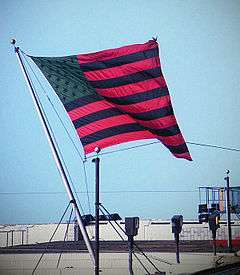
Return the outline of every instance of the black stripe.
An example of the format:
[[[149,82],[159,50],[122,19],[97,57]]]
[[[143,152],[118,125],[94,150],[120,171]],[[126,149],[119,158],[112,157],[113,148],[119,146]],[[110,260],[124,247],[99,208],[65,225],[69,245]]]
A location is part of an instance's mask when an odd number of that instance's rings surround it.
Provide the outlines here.
[[[118,109],[114,107],[92,113],[82,117],[73,121],[75,128],[78,128],[82,126],[86,125],[92,122],[98,121],[112,116],[116,116],[124,114],[127,114],[134,118],[145,121],[147,121],[159,118],[170,115],[173,115],[173,110],[171,105],[169,106],[141,113],[132,113],[121,111]]]
[[[173,136],[179,134],[180,132],[179,126],[176,124],[165,128],[157,129],[153,129],[146,127],[144,128],[159,136],[165,137],[168,136]]]
[[[145,129],[138,124],[136,123],[132,123],[130,124],[126,124],[110,127],[96,132],[86,136],[82,138],[80,138],[83,145],[84,146],[86,145],[97,141],[108,137],[114,136],[125,133],[132,132],[141,131]]]
[[[67,111],[68,112],[75,109],[75,108],[83,106],[88,104],[91,103],[105,99],[103,97],[97,94],[92,94],[90,95],[81,97],[69,103],[64,105],[64,106]]]
[[[158,48],[154,48],[152,49],[136,52],[137,53],[128,54],[121,56],[113,58],[100,61],[96,61],[87,63],[80,64],[80,66],[83,72],[86,72],[96,70],[109,68],[111,67],[120,66],[125,64],[139,61],[154,57],[159,55],[158,50]]]
[[[163,136],[172,136],[177,134],[181,132],[177,124],[172,126],[161,129],[157,129],[153,130],[143,126],[137,123],[132,123],[130,124],[125,124],[111,127],[98,131],[97,131],[82,138],[81,139],[83,145],[87,145],[87,144],[95,142],[99,140],[113,136],[124,133],[130,132],[147,130],[156,135]],[[180,148],[177,147],[179,146],[169,146],[168,144],[169,150],[172,150],[177,153]],[[178,152],[181,153],[181,151]]]
[[[139,113],[131,113],[130,116],[137,119],[147,121],[163,117],[171,115],[173,115],[173,109],[171,105],[168,106],[152,110],[147,112]]]
[[[189,152],[187,147],[185,143],[183,143],[183,144],[175,146],[166,145],[164,144],[173,154],[179,154]]]
[[[74,110],[76,108],[81,107],[88,104],[106,99],[107,101],[120,105],[125,105],[137,103],[142,102],[156,98],[170,94],[166,85],[165,87],[159,88],[135,94],[119,97],[108,97],[104,96],[104,97],[98,94],[93,94],[82,97],[79,98],[69,103],[65,104],[64,105],[67,112]]]
[[[169,95],[169,92],[167,86],[160,88],[158,88],[142,92],[135,94],[131,94],[126,96],[118,97],[108,97],[104,96],[104,97],[106,100],[119,105],[125,105],[137,103],[142,102],[156,98],[163,96]]]
[[[90,85],[95,88],[110,88],[125,85],[134,83],[162,76],[161,68],[160,67],[156,67],[151,69],[140,71],[136,73],[130,74],[127,75],[114,78],[108,78],[110,79],[91,81],[89,80]]]
[[[92,122],[93,122],[107,118],[114,116],[122,115],[124,113],[119,110],[115,108],[110,108],[103,110],[89,114],[78,119],[74,121],[73,122],[74,125],[76,129],[80,127],[88,124]]]

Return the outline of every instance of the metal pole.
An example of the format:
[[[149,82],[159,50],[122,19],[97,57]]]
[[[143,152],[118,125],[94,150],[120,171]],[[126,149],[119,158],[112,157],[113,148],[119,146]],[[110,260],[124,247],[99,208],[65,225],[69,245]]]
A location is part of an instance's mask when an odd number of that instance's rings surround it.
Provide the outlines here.
[[[87,233],[85,227],[84,227],[82,218],[78,207],[72,191],[67,177],[63,166],[60,159],[59,154],[57,150],[50,132],[48,128],[46,120],[36,95],[25,67],[22,60],[21,56],[19,52],[19,48],[15,46],[16,41],[12,38],[11,44],[15,45],[14,46],[15,52],[18,60],[26,82],[35,107],[42,125],[55,161],[56,164],[62,178],[62,180],[66,189],[69,199],[72,204],[72,206],[76,213],[76,217],[84,239],[86,245],[92,261],[95,266],[95,262],[93,250]]]
[[[224,178],[226,181],[226,197],[227,215],[227,219],[228,237],[228,248],[229,252],[232,252],[232,240],[231,223],[231,210],[230,193],[230,186],[229,175],[230,171],[228,169],[226,172],[227,176]]]
[[[12,229],[11,234],[11,246],[13,246],[14,242],[14,231]]]
[[[175,233],[175,237],[176,247],[176,260],[178,264],[180,263],[179,250],[179,234],[177,233]]]
[[[133,271],[132,265],[133,259],[132,261],[133,247],[133,236],[128,236],[128,240],[129,254],[129,262],[128,260],[129,264],[128,266],[129,268],[129,274],[133,275],[134,274]]]
[[[8,247],[8,239],[9,237],[8,236],[9,232],[7,232],[7,238],[6,243],[6,247]]]
[[[99,210],[100,202],[99,198],[100,194],[99,189],[99,166],[100,160],[98,156],[91,161],[95,163],[95,275],[99,275]],[[96,147],[95,150],[95,151],[97,154],[101,151],[100,147]]]
[[[216,231],[212,231],[213,244],[213,248],[214,256],[216,256]]]
[[[24,243],[24,230],[21,231],[22,235],[21,233],[22,241],[22,246]]]

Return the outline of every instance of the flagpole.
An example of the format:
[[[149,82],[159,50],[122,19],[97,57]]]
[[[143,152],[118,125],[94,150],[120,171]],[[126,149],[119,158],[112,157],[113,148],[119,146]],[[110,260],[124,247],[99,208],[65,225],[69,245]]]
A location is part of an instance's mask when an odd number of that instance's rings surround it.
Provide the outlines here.
[[[98,156],[98,155],[101,150],[101,148],[97,146],[94,151],[97,153],[97,157],[92,160],[95,164],[95,275],[99,275],[100,270],[99,269],[99,212],[100,202],[99,198],[100,194],[99,189],[100,191],[99,182],[99,169],[100,159]]]
[[[56,147],[50,132],[48,128],[46,120],[43,112],[39,103],[36,95],[25,67],[22,60],[21,56],[19,52],[19,47],[16,47],[15,44],[16,43],[15,39],[12,39],[11,43],[14,47],[15,52],[20,66],[26,82],[30,93],[33,100],[34,105],[37,112],[43,128],[46,136],[56,164],[61,176],[62,180],[67,192],[68,196],[73,208],[73,210],[75,210],[77,220],[84,239],[86,245],[92,261],[93,262],[95,268],[95,259],[93,250],[85,227],[78,207],[72,191],[66,174],[63,166],[60,159],[59,154]]]

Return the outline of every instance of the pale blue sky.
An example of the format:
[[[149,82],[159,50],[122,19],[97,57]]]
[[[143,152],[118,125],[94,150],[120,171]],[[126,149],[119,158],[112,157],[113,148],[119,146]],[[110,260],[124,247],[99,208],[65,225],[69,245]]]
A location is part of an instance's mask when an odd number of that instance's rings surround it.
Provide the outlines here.
[[[143,43],[157,35],[160,46],[162,68],[171,94],[173,106],[181,129],[186,141],[211,144],[236,148],[240,148],[240,121],[239,117],[240,103],[240,34],[240,1],[171,1],[167,0],[149,1],[109,1],[71,1],[2,0],[0,4],[0,32],[1,36],[0,51],[1,60],[0,75],[0,85],[1,89],[0,108],[1,133],[0,138],[0,223],[25,223],[58,221],[67,204],[68,200],[30,97],[16,58],[10,43],[10,38],[15,37],[19,46],[26,52],[33,55],[59,56],[84,53],[136,43]],[[198,186],[224,185],[224,173],[226,169],[231,170],[231,185],[239,186],[240,174],[239,166],[240,153],[188,145],[194,162],[176,159],[160,143],[132,150],[106,155],[101,158],[101,201],[112,212],[118,212],[122,217],[134,215],[144,218],[170,219],[173,214],[183,214],[184,218],[197,218]],[[86,191],[82,163],[41,89],[38,90],[64,155],[75,186],[78,191]],[[78,146],[82,150],[74,131],[66,117],[62,107],[54,97],[54,93],[40,74],[36,71]],[[90,159],[86,163],[89,190],[94,192],[94,166]],[[146,143],[152,140],[142,141],[127,143],[108,148],[104,152]],[[86,193],[79,195],[85,213],[89,212]],[[6,193],[56,192],[62,194],[2,194]],[[90,197],[93,210],[93,192]],[[155,192],[157,191],[182,191],[180,192]],[[148,192],[126,192],[127,190]]]

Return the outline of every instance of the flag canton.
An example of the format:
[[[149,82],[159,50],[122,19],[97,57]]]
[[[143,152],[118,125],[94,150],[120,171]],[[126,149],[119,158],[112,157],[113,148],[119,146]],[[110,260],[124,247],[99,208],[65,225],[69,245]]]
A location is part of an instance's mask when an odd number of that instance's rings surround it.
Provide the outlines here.
[[[87,96],[92,95],[96,95],[96,93],[85,77],[75,56],[68,56],[66,57],[31,57],[41,70],[57,94],[64,105],[66,106],[77,99]]]

